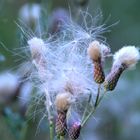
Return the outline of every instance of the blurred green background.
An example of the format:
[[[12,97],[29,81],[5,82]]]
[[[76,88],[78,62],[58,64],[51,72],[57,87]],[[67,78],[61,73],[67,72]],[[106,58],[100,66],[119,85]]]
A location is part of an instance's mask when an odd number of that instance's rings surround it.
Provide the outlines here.
[[[85,129],[82,130],[82,134],[81,139],[90,140],[140,140],[140,85],[139,83],[140,77],[139,71],[140,67],[139,63],[136,70],[124,73],[119,82],[115,91],[107,95],[103,102],[98,109],[94,117]],[[112,32],[107,32],[103,34],[107,39],[108,44],[110,44],[112,52],[114,52],[124,45],[134,45],[139,47],[140,43],[140,0],[93,0],[89,0],[87,7],[89,8],[89,11],[92,15],[98,11],[102,11],[103,16],[101,21],[107,21],[106,24],[107,26],[118,23],[108,29]],[[72,10],[76,9],[75,0],[58,0],[45,0],[39,1],[29,0],[0,0],[0,42],[4,44],[6,48],[11,50],[18,47],[20,38],[17,35],[17,26],[14,21],[18,22],[18,16],[20,8],[26,3],[31,2],[43,2],[45,7],[49,9],[50,14],[55,8],[64,7],[67,9],[70,6]],[[17,58],[9,51],[8,51],[1,45],[0,49],[0,53],[5,56],[5,61],[0,61],[0,70],[2,71],[7,69],[11,69],[17,65],[15,61]],[[14,140],[13,132],[11,132],[6,124],[0,118],[0,140]],[[31,139],[35,140],[44,139],[44,135],[46,135],[46,131],[36,134],[35,135],[37,125],[35,123],[35,130],[29,134],[31,135],[27,139]],[[86,6],[82,8],[86,11]],[[110,68],[105,68],[107,72]]]

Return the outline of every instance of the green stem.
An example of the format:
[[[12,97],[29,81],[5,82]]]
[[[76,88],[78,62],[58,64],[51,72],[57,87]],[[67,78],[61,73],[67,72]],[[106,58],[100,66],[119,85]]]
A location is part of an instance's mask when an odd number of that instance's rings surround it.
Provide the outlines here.
[[[98,90],[95,103],[94,107],[96,108],[98,104],[99,97],[100,93],[100,83],[98,86]]]
[[[83,121],[81,125],[83,127],[87,122],[92,115],[93,115],[96,110],[96,109],[103,98],[106,92],[106,90],[103,95],[99,98],[100,90],[100,84],[98,87],[98,91],[95,103],[94,107],[88,115]]]
[[[82,128],[93,114],[95,112],[95,108],[93,108],[89,114],[83,121],[81,125]]]
[[[64,140],[64,136],[60,136],[60,140]]]
[[[60,136],[58,135],[56,136],[57,140],[60,140]]]
[[[53,120],[51,117],[49,124],[50,122],[49,126],[50,132],[50,140],[53,140],[54,136],[53,137],[54,132],[53,129],[54,131]]]
[[[25,123],[21,131],[21,136],[20,140],[25,140],[26,138],[26,136],[29,126],[27,123]]]
[[[82,123],[86,115],[89,103],[90,103],[92,95],[90,94],[92,93],[90,93],[87,104],[86,105],[83,115],[82,119]]]

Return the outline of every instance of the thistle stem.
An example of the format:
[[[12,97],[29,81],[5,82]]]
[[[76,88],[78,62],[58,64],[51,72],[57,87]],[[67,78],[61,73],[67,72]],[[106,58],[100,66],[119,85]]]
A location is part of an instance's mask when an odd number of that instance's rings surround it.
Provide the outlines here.
[[[100,83],[98,86],[98,90],[95,103],[94,106],[96,108],[98,104],[99,97],[100,93]]]
[[[86,105],[83,115],[82,119],[82,123],[86,115],[89,103],[90,103],[92,95],[90,94],[92,93],[90,93],[87,104]]]
[[[60,140],[60,136],[59,135],[55,136],[57,137],[57,140]]]
[[[82,128],[85,124],[86,124],[89,119],[94,113],[96,110],[96,109],[98,106],[100,102],[103,98],[106,92],[106,90],[103,95],[99,98],[100,92],[100,84],[98,87],[98,91],[95,103],[94,107],[91,111],[83,121],[81,125]]]
[[[54,136],[53,137],[54,131],[53,132],[54,128],[53,119],[51,118],[49,122],[50,124],[49,123],[50,135],[50,140],[53,140]]]
[[[60,136],[60,140],[64,140],[64,136]]]
[[[95,112],[95,108],[93,108],[89,114],[83,121],[81,125],[82,128],[93,114]]]

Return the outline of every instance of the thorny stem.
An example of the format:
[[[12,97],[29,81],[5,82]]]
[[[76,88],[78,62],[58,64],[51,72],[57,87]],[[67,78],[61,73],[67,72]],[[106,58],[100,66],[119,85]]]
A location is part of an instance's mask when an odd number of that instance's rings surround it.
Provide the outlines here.
[[[96,109],[103,98],[106,92],[105,90],[103,94],[99,99],[100,89],[100,84],[98,87],[98,91],[95,103],[94,107],[88,115],[83,121],[81,125],[82,128],[85,124],[86,124],[89,119],[93,114],[96,110]]]

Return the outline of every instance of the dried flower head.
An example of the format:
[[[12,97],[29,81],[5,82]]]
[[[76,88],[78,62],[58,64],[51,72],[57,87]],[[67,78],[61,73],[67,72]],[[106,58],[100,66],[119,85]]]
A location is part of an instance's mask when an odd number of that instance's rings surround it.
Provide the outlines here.
[[[114,59],[113,66],[118,65],[122,65],[122,64],[126,65],[127,69],[128,68],[135,66],[138,61],[140,58],[140,54],[138,49],[134,46],[126,46],[122,48],[114,54]]]
[[[46,76],[46,68],[47,62],[45,57],[47,49],[45,44],[43,40],[40,38],[34,37],[28,41],[28,43],[32,57],[32,62],[33,62],[35,66],[38,71],[38,73],[40,81],[41,81],[45,80]]]
[[[61,112],[66,111],[67,111],[70,106],[71,102],[71,94],[68,92],[63,92],[65,93],[60,93],[56,96],[55,103],[56,107],[58,111],[63,111]]]
[[[113,65],[111,71],[107,76],[105,80],[104,85],[105,90],[114,90],[121,75],[123,71],[129,68],[130,68],[134,67],[140,58],[140,54],[138,50],[138,49],[133,46],[128,46],[121,48],[119,51],[114,54],[114,60]]]
[[[67,112],[70,106],[71,102],[71,94],[68,92],[63,92],[65,93],[60,93],[56,96],[55,103],[57,110],[57,114],[58,112],[57,117],[55,127],[57,135],[60,136],[64,136],[66,133],[67,126],[66,122],[67,116]]]
[[[77,140],[79,137],[80,136],[81,124],[80,122],[75,122],[71,127],[69,131],[69,136],[71,140]]]
[[[89,44],[89,46],[88,50],[87,50],[90,57],[93,61],[97,61],[101,59],[101,50],[100,43],[97,41],[93,41],[93,42]]]
[[[66,121],[67,123],[66,119],[67,113],[65,112],[58,112],[57,119],[56,118],[55,128],[57,136],[64,136],[66,133],[67,128],[67,124]]]
[[[93,41],[92,44],[91,42],[87,51],[90,57],[93,61],[94,65],[94,76],[95,82],[100,84],[104,82],[105,77],[104,72],[102,66],[102,62],[103,62],[105,57],[110,51],[110,49],[106,46],[104,44],[100,43],[97,41]]]
[[[33,58],[37,57],[41,55],[43,55],[43,54],[46,49],[46,47],[44,41],[40,38],[34,37],[28,41],[28,44]]]
[[[99,42],[100,41],[95,41],[97,40],[94,41],[90,43],[87,51],[90,57],[93,61],[98,61],[103,60],[106,56],[110,54],[110,48],[104,44]]]

